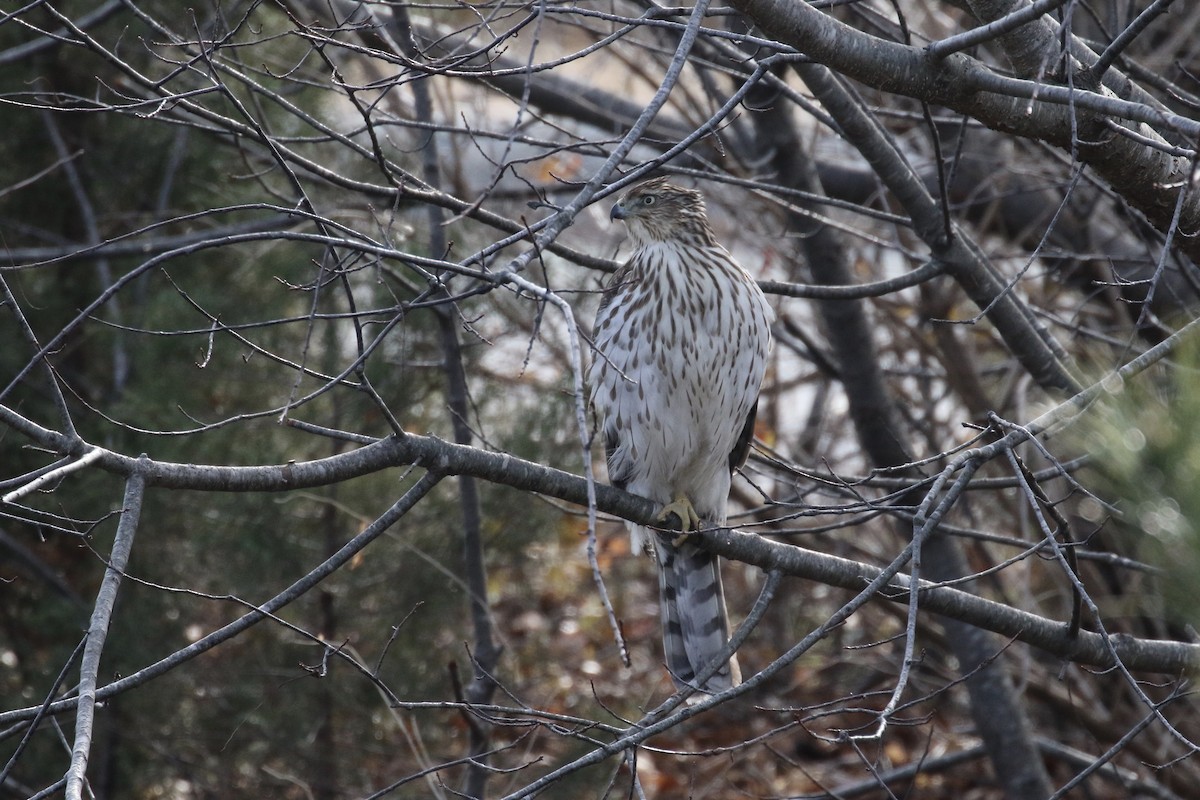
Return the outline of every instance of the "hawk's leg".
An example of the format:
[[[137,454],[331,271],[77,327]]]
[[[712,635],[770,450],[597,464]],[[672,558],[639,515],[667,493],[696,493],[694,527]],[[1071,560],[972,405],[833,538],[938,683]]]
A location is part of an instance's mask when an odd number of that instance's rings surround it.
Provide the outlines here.
[[[679,529],[683,533],[672,542],[677,547],[688,534],[699,529],[700,519],[689,498],[680,492],[672,502],[664,507],[656,518],[660,522],[674,527],[674,519],[679,521]]]

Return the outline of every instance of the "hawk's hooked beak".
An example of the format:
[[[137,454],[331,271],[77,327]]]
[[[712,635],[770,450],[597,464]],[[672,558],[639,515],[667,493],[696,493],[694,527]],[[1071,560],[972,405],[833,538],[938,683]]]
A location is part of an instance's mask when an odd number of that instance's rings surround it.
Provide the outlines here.
[[[610,214],[610,220],[623,220],[627,217],[628,212],[623,202],[617,202],[612,208]]]

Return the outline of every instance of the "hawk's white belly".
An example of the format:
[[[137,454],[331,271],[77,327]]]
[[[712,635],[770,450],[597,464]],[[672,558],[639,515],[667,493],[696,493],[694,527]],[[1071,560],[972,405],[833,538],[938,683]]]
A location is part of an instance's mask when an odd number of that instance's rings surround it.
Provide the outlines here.
[[[715,524],[724,524],[731,477],[729,459],[759,393],[770,345],[771,308],[753,280],[719,247],[688,247],[651,243],[630,259],[640,266],[597,317],[595,353],[589,374],[593,405],[607,436],[615,436],[616,444],[609,457],[610,480],[663,505],[685,494],[701,517]]]

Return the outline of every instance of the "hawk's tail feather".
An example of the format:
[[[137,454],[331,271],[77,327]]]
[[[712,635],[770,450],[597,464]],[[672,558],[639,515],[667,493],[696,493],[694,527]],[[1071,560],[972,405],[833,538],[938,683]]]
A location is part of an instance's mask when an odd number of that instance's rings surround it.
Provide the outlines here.
[[[666,664],[677,687],[693,686],[709,693],[715,693],[739,684],[741,679],[736,657],[725,663],[702,685],[696,686],[695,677],[717,657],[726,646],[729,635],[729,626],[717,557],[685,539],[676,546],[668,535],[659,534],[655,537],[659,568],[661,611]]]

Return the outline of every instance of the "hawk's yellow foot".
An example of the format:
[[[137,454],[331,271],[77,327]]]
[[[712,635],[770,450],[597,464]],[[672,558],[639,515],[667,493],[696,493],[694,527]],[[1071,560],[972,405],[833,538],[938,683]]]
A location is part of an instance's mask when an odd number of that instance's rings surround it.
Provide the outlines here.
[[[672,502],[664,507],[656,518],[658,522],[671,525],[671,516],[677,518],[680,522],[681,535],[674,540],[673,544],[678,546],[689,533],[699,529],[700,519],[689,498],[685,495],[679,493]]]

